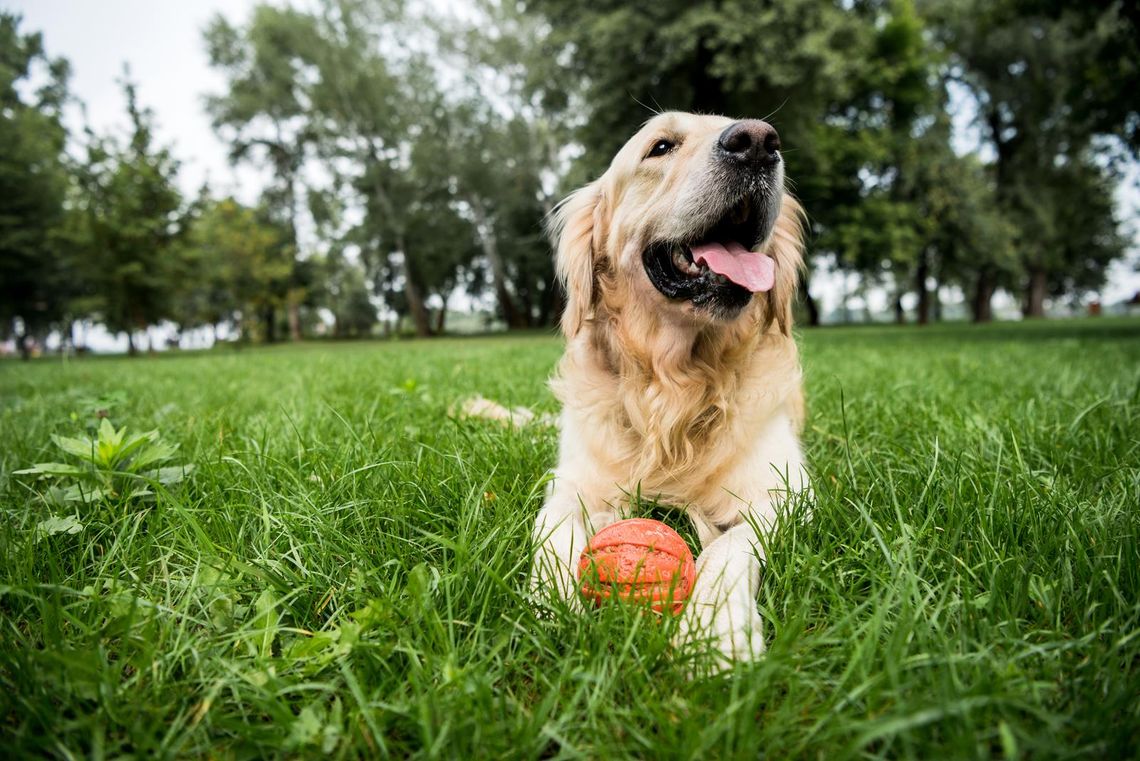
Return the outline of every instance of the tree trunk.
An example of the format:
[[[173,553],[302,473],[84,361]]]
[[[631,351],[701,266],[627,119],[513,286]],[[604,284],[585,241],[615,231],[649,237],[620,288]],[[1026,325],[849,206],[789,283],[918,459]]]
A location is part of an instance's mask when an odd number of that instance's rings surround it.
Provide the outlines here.
[[[996,160],[994,164],[996,197],[999,208],[1007,211],[1016,178],[1015,161],[1025,140],[1024,130],[1016,130],[1013,137],[1006,137],[1007,132],[996,103],[991,103],[985,118],[996,153]],[[991,300],[996,287],[995,274],[989,267],[983,267],[979,272],[974,301],[974,323],[991,322],[993,318]]]
[[[895,323],[901,325],[906,324],[906,320],[905,311],[902,304],[902,295],[901,292],[896,294],[894,300],[894,305]]]
[[[290,278],[291,284],[286,296],[287,300],[286,307],[289,339],[295,342],[301,340],[301,323],[299,309],[302,298],[296,291],[300,290],[298,275],[300,247],[297,229],[298,174],[304,159],[305,148],[303,143],[290,146],[284,140],[280,122],[274,121],[279,151],[277,155],[277,174],[284,180],[287,217],[288,242],[292,247],[292,257]]]
[[[509,329],[524,328],[529,325],[529,314],[522,314],[517,308],[507,287],[507,278],[505,265],[499,252],[493,226],[481,204],[469,200],[469,204],[474,214],[480,245],[490,265],[493,285],[501,315]]]
[[[993,273],[987,268],[982,268],[978,273],[972,307],[973,323],[984,323],[992,321],[993,317],[992,310],[992,297],[995,289]]]
[[[1041,318],[1045,316],[1044,304],[1047,288],[1047,273],[1041,269],[1034,268],[1029,270],[1029,279],[1027,289],[1025,307],[1023,313],[1024,318]]]
[[[443,335],[445,326],[446,316],[446,302],[443,307],[438,312],[436,316],[435,333],[438,335]]]
[[[918,297],[917,310],[917,324],[926,326],[930,320],[931,295],[927,285],[928,272],[929,268],[927,255],[924,251],[919,256],[916,273],[916,280],[915,284]]]
[[[820,316],[817,302],[810,293],[808,277],[801,278],[798,288],[800,296],[807,310],[809,327],[817,327],[820,323]]]
[[[403,245],[403,241],[399,241],[401,251],[403,255],[405,280],[405,294],[417,336],[422,337],[429,337],[432,333],[430,322],[430,316],[424,302],[424,298],[414,276],[410,256]]]
[[[129,330],[125,332],[127,332],[128,347],[128,356],[136,356],[138,352],[134,342],[133,331]]]
[[[25,361],[30,360],[30,349],[28,345],[28,338],[26,332],[20,332],[15,337],[17,348],[21,359]]]
[[[531,297],[534,291],[530,288],[526,287],[522,284],[517,284],[519,288],[517,310],[518,314],[516,327],[523,328],[530,328],[532,316],[534,313],[534,306]]]
[[[287,307],[287,312],[290,340],[295,342],[302,340],[301,329],[301,322],[299,308],[299,303],[291,297]]]
[[[498,281],[495,287],[497,300],[504,320],[511,329],[524,328],[528,326],[528,321],[527,316],[515,306],[509,292],[506,287],[505,279]]]
[[[403,254],[405,281],[405,294],[418,337],[427,337],[431,335],[430,317],[424,303],[424,298],[414,276],[403,233],[402,232],[395,235],[396,248]],[[385,214],[392,218],[396,218],[396,214],[382,179],[382,172],[374,171],[373,191],[375,199]],[[380,146],[366,138],[365,143],[367,153],[374,167],[384,166],[380,156]]]
[[[940,322],[943,320],[943,306],[940,297],[940,293],[942,285],[941,280],[936,280],[935,287],[933,291],[931,300],[933,321]]]
[[[276,312],[273,306],[267,306],[263,313],[263,318],[265,333],[265,343],[276,343]]]

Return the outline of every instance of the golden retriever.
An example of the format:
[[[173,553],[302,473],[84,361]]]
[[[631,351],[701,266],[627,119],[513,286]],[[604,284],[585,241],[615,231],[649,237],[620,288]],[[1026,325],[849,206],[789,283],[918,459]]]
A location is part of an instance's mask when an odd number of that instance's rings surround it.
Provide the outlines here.
[[[688,512],[702,545],[696,585],[681,619],[681,641],[709,637],[728,659],[750,659],[763,653],[764,643],[757,607],[761,552],[756,532],[769,530],[788,493],[809,489],[799,438],[803,409],[800,365],[790,330],[801,255],[801,208],[784,189],[784,169],[777,132],[765,121],[665,112],[652,119],[623,146],[601,178],[570,195],[555,212],[556,268],[568,294],[562,325],[568,343],[552,385],[562,406],[559,460],[546,501],[536,521],[532,588],[575,600],[575,561],[592,533],[618,519],[631,494],[639,493]]]

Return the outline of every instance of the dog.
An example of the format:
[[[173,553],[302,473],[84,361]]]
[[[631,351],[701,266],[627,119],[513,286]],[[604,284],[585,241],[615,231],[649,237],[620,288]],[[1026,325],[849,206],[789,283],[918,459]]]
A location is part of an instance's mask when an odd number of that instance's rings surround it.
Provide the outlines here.
[[[567,295],[561,326],[568,344],[550,385],[561,404],[558,464],[534,528],[535,553],[530,582],[532,592],[576,600],[575,564],[592,533],[619,519],[634,492],[688,512],[701,544],[696,583],[682,614],[677,644],[709,638],[726,663],[758,658],[766,648],[756,602],[763,554],[760,542],[792,495],[810,490],[799,436],[804,417],[801,371],[791,330],[793,306],[802,259],[803,209],[784,188],[784,165],[777,131],[765,121],[673,112],[657,114],[622,147],[600,178],[571,194],[552,213],[556,270]]]

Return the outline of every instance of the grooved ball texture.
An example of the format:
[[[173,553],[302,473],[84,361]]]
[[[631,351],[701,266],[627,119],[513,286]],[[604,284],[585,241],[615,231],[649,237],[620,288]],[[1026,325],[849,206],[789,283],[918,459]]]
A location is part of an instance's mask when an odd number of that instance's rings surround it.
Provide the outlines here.
[[[580,556],[578,572],[582,595],[596,604],[615,596],[623,600],[648,603],[654,610],[679,612],[692,590],[696,574],[693,557],[683,538],[666,524],[650,519],[630,519],[615,523],[596,533]]]

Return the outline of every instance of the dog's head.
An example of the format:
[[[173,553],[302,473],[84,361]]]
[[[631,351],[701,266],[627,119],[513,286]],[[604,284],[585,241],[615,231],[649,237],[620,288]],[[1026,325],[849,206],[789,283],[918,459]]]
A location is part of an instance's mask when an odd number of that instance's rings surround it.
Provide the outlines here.
[[[624,145],[602,177],[568,197],[556,211],[553,220],[557,241],[556,265],[568,295],[562,330],[572,337],[598,309],[638,311],[640,319],[678,321],[700,327],[734,323],[748,313],[788,333],[801,256],[801,207],[783,190],[784,170],[779,138],[773,126],[758,120],[735,121],[718,116],[668,112],[654,117]]]

